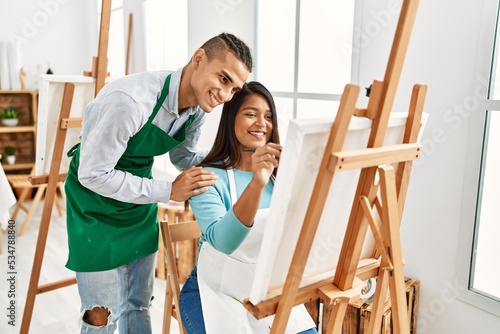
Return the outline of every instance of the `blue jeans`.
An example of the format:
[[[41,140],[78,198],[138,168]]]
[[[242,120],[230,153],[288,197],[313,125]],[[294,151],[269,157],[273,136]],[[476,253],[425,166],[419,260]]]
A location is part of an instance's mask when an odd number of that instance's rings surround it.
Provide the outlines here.
[[[197,277],[197,268],[195,267],[188,277],[181,290],[179,298],[179,308],[182,322],[188,334],[206,334],[205,328],[200,295]]]
[[[107,326],[95,326],[82,321],[81,333],[114,333],[118,323],[119,332],[133,334],[137,333],[146,334],[152,333],[149,308],[151,304],[154,281],[155,253],[154,253],[112,270],[97,272],[76,272],[78,290],[80,294],[82,317],[86,310],[102,307],[109,311]]]
[[[182,288],[179,299],[179,306],[182,322],[188,334],[206,334],[203,315],[200,295],[197,277],[197,269],[195,266]],[[301,332],[298,334],[314,334],[319,332],[315,328],[311,328]]]

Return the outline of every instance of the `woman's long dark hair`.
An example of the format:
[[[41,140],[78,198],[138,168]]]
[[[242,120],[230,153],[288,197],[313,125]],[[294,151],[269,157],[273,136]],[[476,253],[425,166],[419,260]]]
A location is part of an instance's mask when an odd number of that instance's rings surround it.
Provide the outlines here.
[[[273,127],[269,142],[280,143],[278,128],[277,115],[274,99],[269,91],[260,82],[252,81],[245,84],[240,91],[234,94],[232,99],[224,104],[220,120],[218,131],[212,148],[206,157],[199,165],[225,169],[236,167],[241,159],[241,154],[238,148],[239,144],[235,132],[235,118],[237,113],[241,106],[248,97],[253,94],[258,94],[265,98],[269,105],[272,116],[272,125]],[[273,174],[277,173],[275,168]]]

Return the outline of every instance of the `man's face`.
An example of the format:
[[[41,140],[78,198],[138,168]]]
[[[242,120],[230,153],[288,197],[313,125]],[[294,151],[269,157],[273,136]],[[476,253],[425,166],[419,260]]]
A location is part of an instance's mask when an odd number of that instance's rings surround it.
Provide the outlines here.
[[[245,65],[230,52],[227,53],[225,60],[214,59],[209,62],[203,49],[199,59],[197,58],[198,63],[191,79],[191,85],[198,104],[205,112],[211,112],[215,107],[228,101],[233,97],[234,93],[241,89],[241,88],[248,78],[249,72]]]

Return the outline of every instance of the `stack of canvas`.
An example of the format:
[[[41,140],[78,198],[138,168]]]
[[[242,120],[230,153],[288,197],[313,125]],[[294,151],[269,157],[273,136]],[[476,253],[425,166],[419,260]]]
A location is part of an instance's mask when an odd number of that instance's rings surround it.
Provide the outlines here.
[[[13,41],[0,41],[0,90],[7,90],[11,89],[16,90],[21,89],[21,83],[19,75],[22,65],[21,56],[21,52],[19,42]]]

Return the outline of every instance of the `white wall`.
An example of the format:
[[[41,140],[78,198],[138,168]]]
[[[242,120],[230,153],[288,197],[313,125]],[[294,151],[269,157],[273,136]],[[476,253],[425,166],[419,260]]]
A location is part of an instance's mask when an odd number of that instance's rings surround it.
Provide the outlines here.
[[[35,77],[38,65],[44,75],[49,62],[54,73],[59,74],[83,74],[83,70],[91,70],[92,57],[97,55],[97,20],[95,10],[91,10],[96,1],[56,0],[24,0],[19,2],[5,1],[0,2],[0,40],[12,38],[20,41],[24,68],[27,74],[27,87],[37,89]]]
[[[423,158],[416,164],[410,185],[402,226],[402,236],[407,276],[421,280],[418,333],[444,334],[490,333],[500,327],[499,318],[456,299],[457,287],[456,265],[462,198],[470,195],[462,193],[466,182],[464,167],[467,157],[467,144],[471,139],[468,129],[468,101],[479,92],[485,91],[480,78],[487,78],[487,57],[479,52],[480,30],[484,20],[494,20],[494,10],[482,10],[485,5],[495,4],[496,0],[455,1],[451,0],[421,0],[395,103],[395,110],[404,110],[408,106],[412,84],[419,82],[427,83],[429,88],[424,110],[431,115],[423,138],[424,150]],[[90,69],[92,57],[97,54],[96,23],[93,1],[57,0],[25,0],[19,1],[0,2],[0,39],[14,34],[23,39],[23,57],[31,84],[37,63],[45,70],[47,62],[51,62],[54,72],[60,74],[78,74]],[[189,54],[207,38],[223,31],[230,31],[244,39],[253,46],[253,1],[215,1],[191,0],[189,4]],[[390,10],[394,0],[362,0],[361,5],[363,25],[358,32],[360,36],[364,29],[371,27],[370,35],[360,45],[360,74],[354,81],[364,88],[375,79],[382,79],[397,17],[384,18],[383,11]],[[211,114],[209,127],[216,129],[216,116]],[[34,30],[29,30],[30,24],[37,24]],[[483,62],[482,68],[475,66]]]
[[[125,30],[124,41],[125,47],[128,42],[127,40],[129,28],[129,14],[133,14],[132,21],[132,31],[129,60],[129,74],[145,71],[147,63],[145,42],[146,38],[145,23],[145,0],[123,1],[124,10]]]

